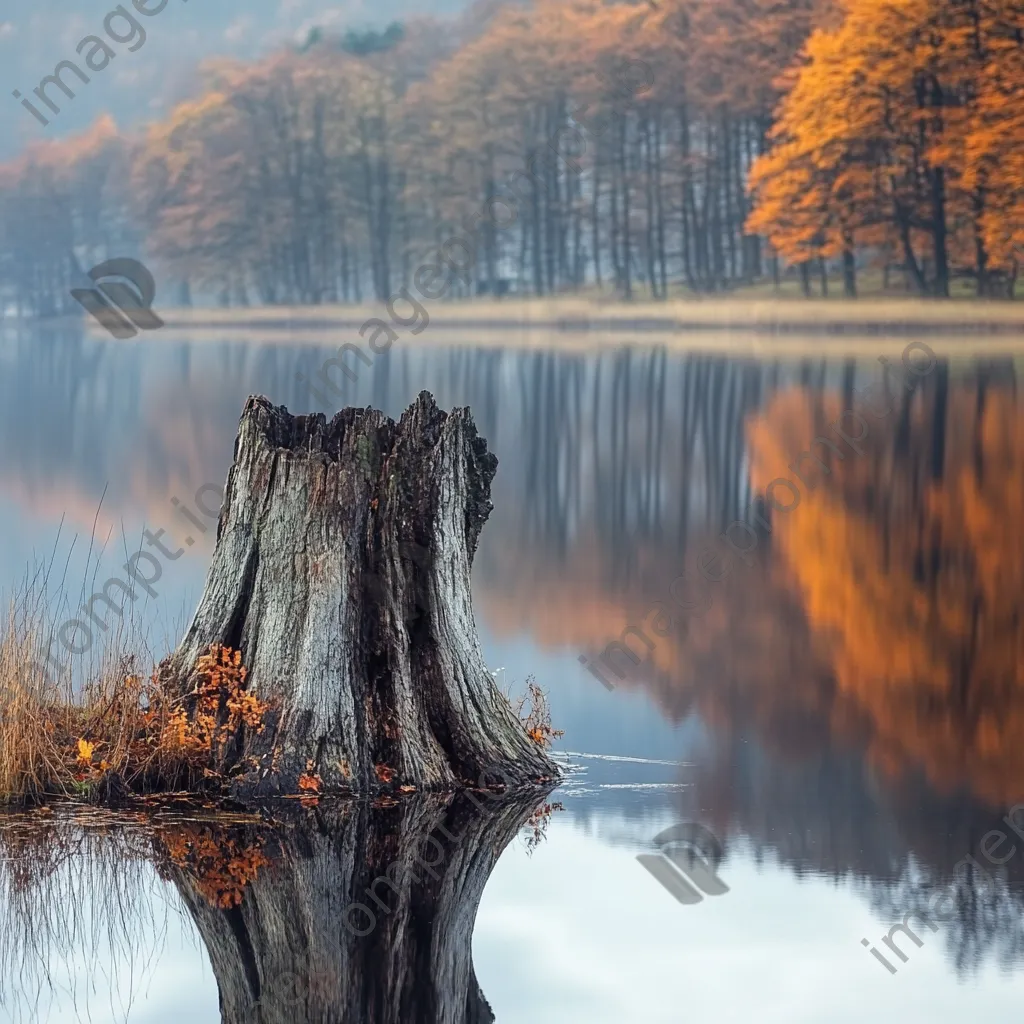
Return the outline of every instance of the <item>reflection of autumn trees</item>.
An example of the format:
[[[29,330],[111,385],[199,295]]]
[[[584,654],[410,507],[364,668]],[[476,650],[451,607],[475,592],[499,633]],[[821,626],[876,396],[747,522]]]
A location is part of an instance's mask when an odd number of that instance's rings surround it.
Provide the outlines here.
[[[816,636],[826,639],[838,689],[869,716],[872,728],[871,753],[878,764],[891,771],[922,764],[934,781],[947,788],[967,779],[978,794],[994,802],[1018,800],[1024,788],[1024,673],[1022,667],[1022,557],[1018,531],[1024,499],[1024,421],[1011,388],[993,385],[989,373],[951,384],[941,367],[915,397],[892,395],[893,412],[880,420],[867,413],[871,427],[862,456],[830,457],[827,472],[804,459],[804,474],[814,486],[794,512],[774,516],[772,542],[791,575]],[[838,397],[815,399],[800,389],[779,393],[750,425],[753,483],[762,487],[777,475],[792,476],[787,466],[812,437],[825,432],[842,410]]]
[[[768,401],[762,413],[749,417],[741,390],[715,414],[703,392],[682,389],[683,402],[647,431],[667,453],[663,477],[657,460],[643,463],[645,448],[599,450],[600,428],[583,428],[559,405],[563,431],[526,430],[521,451],[559,479],[557,449],[576,431],[566,465],[601,478],[604,500],[551,505],[568,490],[547,486],[524,493],[516,542],[485,552],[482,605],[488,626],[507,635],[525,629],[546,646],[579,649],[592,658],[631,626],[643,627],[654,648],[632,639],[630,645],[646,662],[615,685],[643,687],[674,720],[694,709],[720,728],[753,729],[770,748],[789,757],[843,737],[869,747],[873,763],[892,774],[918,767],[946,789],[967,781],[978,796],[996,803],[1022,796],[1024,765],[1017,749],[1024,719],[1019,680],[1021,561],[1014,531],[1022,513],[1021,457],[1024,427],[1006,371],[984,364],[965,374],[939,366],[912,399],[895,377],[871,401],[882,418],[865,413],[871,431],[858,457],[829,430],[858,377],[852,364],[833,375],[834,390],[813,386],[807,373]],[[837,440],[846,458],[832,457],[828,476],[809,458],[800,467],[813,488],[791,514],[776,514],[771,537],[763,537],[754,566],[737,564],[725,583],[706,585],[713,600],[708,614],[661,638],[651,629],[657,602],[667,602],[671,583],[717,529],[745,488],[731,488],[709,506],[700,502],[714,480],[748,479],[756,490],[780,475],[797,480],[788,466],[822,432]],[[627,507],[658,488],[666,520],[638,520]],[[748,416],[747,452],[729,443],[730,407]],[[540,400],[532,411],[540,425],[553,423]],[[668,463],[681,464],[686,478],[677,482]],[[690,497],[676,505],[669,498],[689,488]],[[714,474],[701,468],[708,453],[716,464]],[[644,465],[639,484],[630,474]]]

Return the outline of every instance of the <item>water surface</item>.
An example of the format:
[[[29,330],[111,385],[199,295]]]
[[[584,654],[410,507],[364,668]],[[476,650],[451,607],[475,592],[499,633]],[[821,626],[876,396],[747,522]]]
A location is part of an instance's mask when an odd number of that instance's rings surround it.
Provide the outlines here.
[[[124,616],[155,657],[172,647],[197,600],[212,549],[213,521],[198,508],[224,481],[244,397],[261,392],[298,413],[372,404],[395,416],[425,387],[443,408],[468,404],[500,465],[474,571],[474,603],[485,655],[501,686],[520,692],[531,674],[550,694],[567,780],[544,800],[562,807],[528,824],[531,807],[512,807],[474,828],[480,859],[461,903],[416,895],[408,919],[373,932],[363,949],[334,922],[376,863],[405,855],[437,807],[363,808],[350,815],[259,840],[204,822],[205,861],[187,823],[126,825],[59,815],[60,853],[49,874],[24,822],[4,822],[2,1020],[175,1022],[246,1019],[357,1020],[352,1004],[371,1019],[531,1022],[676,1021],[692,1016],[793,1021],[958,1020],[1020,1009],[1024,841],[1002,819],[1024,796],[1024,680],[1020,679],[1024,433],[1014,356],[943,358],[907,392],[891,377],[862,440],[846,443],[830,427],[882,373],[875,358],[845,358],[835,341],[780,360],[677,353],[637,343],[561,353],[550,347],[397,346],[343,386],[335,406],[320,403],[307,386],[333,351],[325,344],[183,342],[166,332],[131,345],[55,333],[5,334],[0,347],[0,578],[11,591],[34,560],[57,565],[48,583],[53,614],[64,621],[157,530],[175,556]],[[721,840],[723,894],[680,904],[636,858],[659,853],[653,837],[679,822],[700,822]],[[286,1010],[254,996],[315,948],[320,960]],[[936,907],[949,908],[936,930],[916,924],[920,947],[897,932],[900,961],[882,941],[908,911]],[[300,875],[342,901],[321,917],[285,895]],[[799,486],[799,508],[767,513],[751,500],[781,478]],[[701,555],[725,529],[736,543],[723,580],[723,565]],[[39,926],[40,901],[65,909],[49,932]],[[439,974],[426,935],[450,942]],[[820,435],[822,463],[796,459]],[[371,993],[419,993],[411,1008]],[[96,627],[83,671],[103,647]],[[864,938],[896,968],[894,975],[861,943]],[[582,656],[613,685],[608,689],[577,660]],[[235,884],[224,907],[223,872]]]

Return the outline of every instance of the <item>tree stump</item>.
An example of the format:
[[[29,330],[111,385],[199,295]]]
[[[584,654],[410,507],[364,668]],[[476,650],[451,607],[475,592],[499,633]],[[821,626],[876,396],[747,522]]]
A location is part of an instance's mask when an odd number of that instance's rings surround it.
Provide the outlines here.
[[[476,979],[472,958],[472,937],[481,896],[497,859],[536,806],[537,796],[481,797],[466,793],[412,797],[381,808],[363,800],[322,806],[302,820],[284,822],[258,849],[268,859],[234,900],[212,899],[212,885],[185,868],[173,867],[168,871],[203,939],[218,983],[222,1024],[492,1024],[495,1018]],[[243,857],[248,844],[234,838],[226,848]]]
[[[328,424],[323,415],[293,416],[263,397],[249,397],[242,414],[210,568],[194,619],[177,651],[163,665],[187,691],[194,686],[196,660],[216,643],[240,651],[248,670],[247,689],[272,706],[263,732],[241,730],[218,769],[237,776],[232,792],[243,798],[298,793],[300,777],[313,775],[324,792],[372,792],[404,785],[423,790],[453,789],[497,775],[511,787],[557,778],[558,768],[528,734],[486,669],[475,628],[470,592],[470,569],[481,529],[491,510],[490,487],[497,464],[465,408],[445,414],[424,391],[397,423],[375,409],[343,409]]]

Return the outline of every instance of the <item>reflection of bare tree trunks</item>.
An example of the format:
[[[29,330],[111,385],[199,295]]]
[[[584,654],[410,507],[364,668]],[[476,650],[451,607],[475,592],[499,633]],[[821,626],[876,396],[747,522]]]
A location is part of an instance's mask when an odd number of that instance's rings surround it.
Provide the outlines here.
[[[490,483],[497,467],[466,408],[445,415],[424,391],[398,423],[373,410],[346,409],[327,424],[322,416],[295,417],[263,398],[250,398],[243,413],[206,587],[189,631],[166,668],[187,683],[198,658],[214,643],[240,650],[249,671],[248,690],[272,705],[271,724],[259,735],[248,735],[225,768],[240,766],[244,774],[235,787],[240,796],[297,790],[301,776],[315,772],[326,789],[365,791],[393,783],[434,790],[479,781],[483,772],[500,772],[514,784],[557,776],[557,768],[530,738],[486,669],[477,639],[469,588],[470,570],[480,532],[490,511]]]
[[[494,1018],[476,979],[472,961],[472,933],[481,896],[495,862],[537,803],[537,795],[508,800],[463,794],[406,800],[387,808],[361,803],[319,808],[304,821],[276,829],[264,848],[270,861],[245,888],[236,907],[217,908],[192,874],[176,868],[171,873],[205,942],[218,983],[223,1024],[489,1024]]]
[[[996,810],[960,792],[941,794],[918,773],[883,786],[865,768],[859,751],[833,743],[797,764],[774,757],[766,761],[758,755],[759,732],[737,732],[717,740],[713,751],[698,763],[693,787],[680,794],[681,816],[705,820],[724,841],[741,834],[759,855],[792,868],[798,877],[824,876],[842,887],[857,879],[856,888],[868,895],[879,925],[866,930],[867,936],[884,935],[910,912],[935,915],[939,930],[935,933],[916,918],[911,923],[928,946],[942,947],[959,974],[969,974],[986,964],[1019,965],[1024,948],[1024,862],[1019,841],[1003,820],[1004,808]],[[984,837],[993,829],[1003,831],[1019,851],[1001,868],[993,867],[982,851]],[[917,948],[905,947],[913,960]],[[1005,854],[1012,844],[1006,843],[998,852]]]

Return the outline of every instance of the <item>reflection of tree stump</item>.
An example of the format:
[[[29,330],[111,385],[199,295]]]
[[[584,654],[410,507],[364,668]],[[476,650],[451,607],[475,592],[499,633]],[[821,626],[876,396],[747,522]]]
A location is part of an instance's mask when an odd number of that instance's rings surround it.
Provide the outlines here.
[[[499,772],[513,784],[556,776],[557,768],[529,738],[486,670],[476,634],[470,596],[470,569],[480,531],[492,507],[488,495],[497,464],[465,408],[444,414],[425,391],[397,423],[375,410],[344,409],[328,424],[321,415],[295,417],[263,398],[249,398],[242,415],[211,567],[195,618],[183,642],[165,666],[187,683],[199,656],[215,643],[241,650],[249,672],[248,689],[275,707],[263,734],[244,736],[230,758],[247,772],[236,788],[242,796],[294,792],[310,761],[326,789],[368,791],[388,782],[430,789],[477,783],[484,771]]]
[[[508,800],[461,794],[406,799],[390,807],[374,807],[363,802],[318,808],[314,823],[279,829],[263,847],[270,861],[245,888],[237,907],[218,908],[201,881],[180,868],[170,872],[204,939],[219,986],[223,1024],[490,1024],[494,1018],[473,973],[471,940],[480,898],[498,856],[533,809],[537,797]]]

